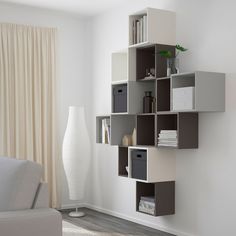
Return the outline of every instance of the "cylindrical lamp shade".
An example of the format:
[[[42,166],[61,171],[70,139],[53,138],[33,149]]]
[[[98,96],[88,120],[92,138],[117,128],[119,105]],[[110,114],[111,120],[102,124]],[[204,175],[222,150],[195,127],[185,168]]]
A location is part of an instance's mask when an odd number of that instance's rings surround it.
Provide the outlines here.
[[[82,200],[84,197],[85,187],[88,171],[90,160],[90,146],[88,132],[86,127],[84,109],[83,107],[79,107],[71,106],[69,109],[69,113],[67,126],[63,142],[63,146],[62,150],[64,169],[68,184],[69,192],[69,196],[71,200]]]

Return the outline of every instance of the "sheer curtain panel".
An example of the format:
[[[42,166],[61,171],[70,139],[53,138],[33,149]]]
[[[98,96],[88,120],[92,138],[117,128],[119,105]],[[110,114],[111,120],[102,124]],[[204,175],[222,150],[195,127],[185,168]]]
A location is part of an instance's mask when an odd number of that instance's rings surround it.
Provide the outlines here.
[[[48,182],[50,194],[51,207],[58,207],[59,205],[57,190],[57,177],[56,170],[58,155],[57,139],[55,90],[56,86],[56,29],[50,28],[44,28],[3,23],[0,23],[0,155],[35,161],[44,167],[44,181]]]

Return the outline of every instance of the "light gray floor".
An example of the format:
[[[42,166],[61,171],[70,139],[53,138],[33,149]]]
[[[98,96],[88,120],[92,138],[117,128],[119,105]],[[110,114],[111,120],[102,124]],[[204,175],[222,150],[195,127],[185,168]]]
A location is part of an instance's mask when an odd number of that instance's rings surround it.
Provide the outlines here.
[[[106,235],[111,235],[118,234],[121,236],[133,235],[138,236],[173,236],[173,235],[147,227],[128,221],[115,217],[95,211],[85,208],[79,210],[86,212],[86,216],[81,218],[70,218],[67,213],[70,211],[64,210],[62,212],[63,218],[64,220],[74,224],[87,230],[106,233]]]

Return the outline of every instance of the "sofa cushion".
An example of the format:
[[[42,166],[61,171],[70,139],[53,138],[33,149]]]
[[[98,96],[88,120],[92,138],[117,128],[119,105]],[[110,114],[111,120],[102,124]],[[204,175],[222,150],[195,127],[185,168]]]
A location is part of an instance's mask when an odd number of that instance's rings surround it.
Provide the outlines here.
[[[42,168],[39,164],[29,161],[21,160],[17,160],[13,158],[0,157],[0,212],[3,211],[30,209],[32,206],[34,199],[42,174]]]

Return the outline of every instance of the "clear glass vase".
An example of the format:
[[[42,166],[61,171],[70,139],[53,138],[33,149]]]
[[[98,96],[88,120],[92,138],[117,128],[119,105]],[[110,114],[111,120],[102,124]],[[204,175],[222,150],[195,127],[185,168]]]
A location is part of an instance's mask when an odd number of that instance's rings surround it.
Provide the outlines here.
[[[167,58],[167,76],[170,76],[172,74],[178,74],[180,72],[179,69],[179,59],[177,58]]]

